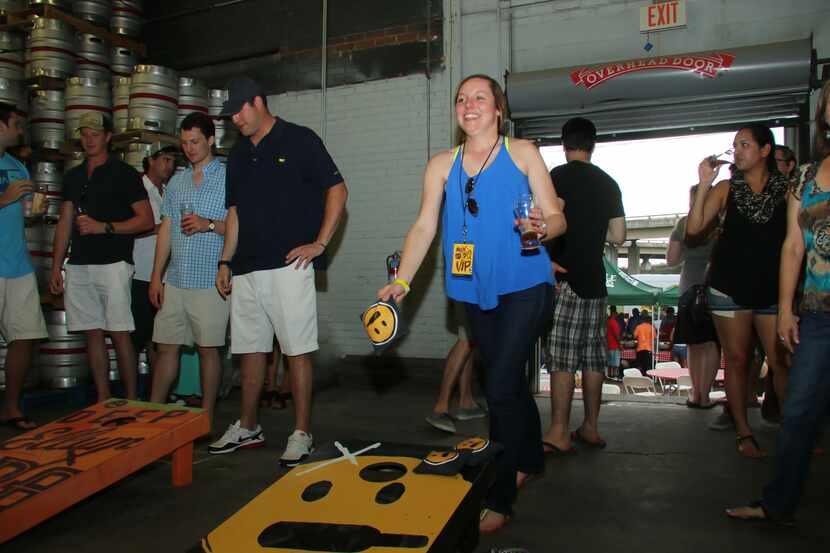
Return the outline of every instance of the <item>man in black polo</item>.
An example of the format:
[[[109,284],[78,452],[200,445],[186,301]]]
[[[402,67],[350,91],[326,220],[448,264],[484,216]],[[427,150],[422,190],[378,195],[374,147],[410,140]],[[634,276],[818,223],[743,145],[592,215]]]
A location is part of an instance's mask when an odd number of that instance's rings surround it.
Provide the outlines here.
[[[129,165],[109,154],[108,147],[113,132],[109,117],[97,112],[88,112],[81,117],[77,130],[87,161],[65,174],[60,215],[55,234],[50,289],[53,294],[64,294],[68,330],[72,332],[82,331],[86,334],[88,358],[99,402],[109,398],[109,359],[104,340],[105,333],[109,334],[116,351],[118,366],[127,399],[137,399],[137,360],[130,334],[135,328],[131,308],[131,282],[134,270],[132,255],[135,235],[154,229],[153,213],[139,173]],[[61,271],[71,239],[71,252],[66,268],[66,283]]]
[[[242,415],[209,450],[214,455],[264,443],[264,435],[257,421],[257,409],[264,380],[267,354],[272,351],[274,334],[288,359],[295,410],[295,428],[280,459],[282,465],[295,466],[313,451],[313,439],[310,430],[312,379],[311,353],[318,349],[314,270],[326,268],[326,248],[334,233],[346,203],[347,191],[344,180],[319,137],[312,130],[278,119],[269,112],[265,96],[258,84],[249,78],[239,78],[230,82],[228,99],[223,106],[223,115],[230,116],[243,137],[229,155],[227,167],[227,215],[224,247],[217,276],[217,289],[231,299],[231,352],[242,355]]]

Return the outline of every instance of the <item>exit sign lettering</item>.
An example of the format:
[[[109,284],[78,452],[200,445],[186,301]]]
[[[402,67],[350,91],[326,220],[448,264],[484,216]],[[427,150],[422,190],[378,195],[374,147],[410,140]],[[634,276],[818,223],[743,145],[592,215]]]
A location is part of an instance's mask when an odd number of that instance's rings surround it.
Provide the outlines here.
[[[640,32],[645,33],[683,27],[687,25],[686,10],[686,0],[669,0],[671,1],[662,2],[641,7],[640,14]]]

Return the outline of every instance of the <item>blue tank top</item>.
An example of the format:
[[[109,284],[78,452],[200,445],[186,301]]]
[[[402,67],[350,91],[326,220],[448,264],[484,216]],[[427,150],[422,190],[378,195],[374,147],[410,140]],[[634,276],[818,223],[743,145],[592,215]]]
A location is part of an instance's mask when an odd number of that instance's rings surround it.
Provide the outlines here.
[[[520,194],[530,194],[528,177],[517,168],[509,153],[509,143],[506,137],[493,162],[477,179],[473,196],[480,207],[477,217],[466,212],[467,242],[475,245],[472,276],[456,276],[452,274],[453,244],[463,242],[462,233],[466,196],[463,189],[469,177],[462,166],[459,148],[455,150],[454,161],[444,190],[443,240],[446,292],[450,299],[476,304],[486,310],[497,307],[499,295],[525,290],[542,283],[554,284],[550,258],[545,248],[540,246],[532,255],[522,254],[520,247],[520,237],[514,225],[513,204]]]
[[[804,236],[806,265],[805,269],[803,298],[801,304],[801,311],[830,312],[830,193],[818,189],[814,177],[805,183],[802,193],[801,204],[799,212],[799,223],[802,228]]]

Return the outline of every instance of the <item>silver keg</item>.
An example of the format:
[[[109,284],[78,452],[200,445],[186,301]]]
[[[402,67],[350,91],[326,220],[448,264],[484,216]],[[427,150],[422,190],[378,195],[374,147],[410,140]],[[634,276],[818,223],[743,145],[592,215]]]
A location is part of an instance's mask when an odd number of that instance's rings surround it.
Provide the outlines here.
[[[65,104],[63,91],[53,90],[33,90],[30,100],[30,113],[29,124],[31,145],[36,148],[59,149],[65,140],[65,125],[64,116]]]
[[[84,152],[80,151],[73,151],[64,156],[64,175],[72,169],[82,164],[85,160],[85,156]]]
[[[67,140],[77,138],[76,130],[83,114],[89,112],[99,112],[109,117],[112,108],[111,93],[108,81],[78,77],[73,77],[66,80],[65,99],[65,129]]]
[[[25,9],[26,5],[26,0],[0,0],[0,13],[10,13],[18,11]]]
[[[0,31],[0,77],[16,80],[20,80],[24,78],[24,56],[23,35],[17,33],[6,31]]]
[[[37,189],[45,193],[46,197],[46,209],[44,217],[47,221],[57,221],[60,213],[60,207],[62,200],[62,189],[63,175],[62,164],[54,161],[37,161],[30,164],[30,175]]]
[[[27,46],[25,52],[25,76],[29,78],[41,76],[60,78],[65,78],[74,74],[76,66],[76,52],[77,48],[76,35],[74,29],[62,21],[57,19],[35,18],[28,36]]]
[[[114,77],[112,87],[113,109],[112,113],[114,133],[122,133],[127,130],[129,117],[128,107],[131,81],[130,77]]]
[[[108,0],[74,0],[73,5],[73,10],[74,14],[81,18],[103,27],[108,27],[111,15],[111,2]]]
[[[84,33],[79,33],[78,38],[77,67],[76,76],[109,81],[111,75],[110,62],[111,50],[109,44],[94,34]]]
[[[227,149],[233,147],[237,140],[239,135],[238,130],[229,118],[218,116],[221,112],[223,104],[227,99],[228,95],[228,91],[223,89],[211,89],[209,92],[209,113],[212,117],[215,128],[215,144],[217,148]]]
[[[9,79],[0,77],[0,102],[3,102],[15,105],[20,109],[25,110],[26,106],[23,83],[22,81]]]
[[[180,77],[178,88],[178,113],[176,127],[178,130],[183,119],[189,114],[194,111],[203,113],[207,115],[209,102],[207,86],[201,81],[190,77]]]
[[[176,124],[178,105],[178,75],[173,69],[154,65],[137,65],[131,78],[128,129],[141,129],[161,132],[169,134],[176,134]]]
[[[129,77],[133,71],[138,62],[137,57],[133,51],[120,46],[114,46],[111,50],[111,70],[113,74],[120,76]]]
[[[140,37],[144,21],[143,16],[143,0],[113,0],[112,5],[112,15],[110,21],[110,29],[117,34],[133,37]]]
[[[143,160],[150,155],[152,144],[142,143],[130,143],[128,146],[124,156],[124,161],[141,173],[144,173]]]
[[[68,11],[70,7],[70,0],[29,0],[29,6],[32,7],[39,5],[51,5],[64,10]]]
[[[66,388],[75,386],[88,380],[90,373],[88,366],[86,338],[83,333],[69,333],[66,326],[66,312],[62,310],[49,310],[44,312],[49,338],[47,342],[41,344],[39,348],[39,365],[41,369],[41,382],[45,385],[52,388]]]
[[[48,288],[48,284],[51,274],[53,247],[56,225],[50,222],[36,221],[38,222],[32,222],[25,227],[25,234],[28,250],[35,270],[35,274],[39,289],[45,292]]]

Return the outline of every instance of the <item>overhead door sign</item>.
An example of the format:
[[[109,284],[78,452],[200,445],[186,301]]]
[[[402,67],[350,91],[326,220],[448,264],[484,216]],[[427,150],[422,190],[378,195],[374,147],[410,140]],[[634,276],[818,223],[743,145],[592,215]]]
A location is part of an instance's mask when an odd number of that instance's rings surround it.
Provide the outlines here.
[[[570,75],[572,82],[577,86],[583,86],[588,90],[608,80],[633,72],[658,69],[666,69],[693,72],[708,78],[715,78],[719,72],[730,67],[736,57],[732,54],[725,52],[714,52],[706,54],[686,54],[639,59],[608,63],[595,66],[578,68],[572,71]]]
[[[685,0],[671,0],[671,1],[656,3],[641,7],[640,12],[640,32],[645,33],[683,27],[687,25],[686,10],[686,4]]]

